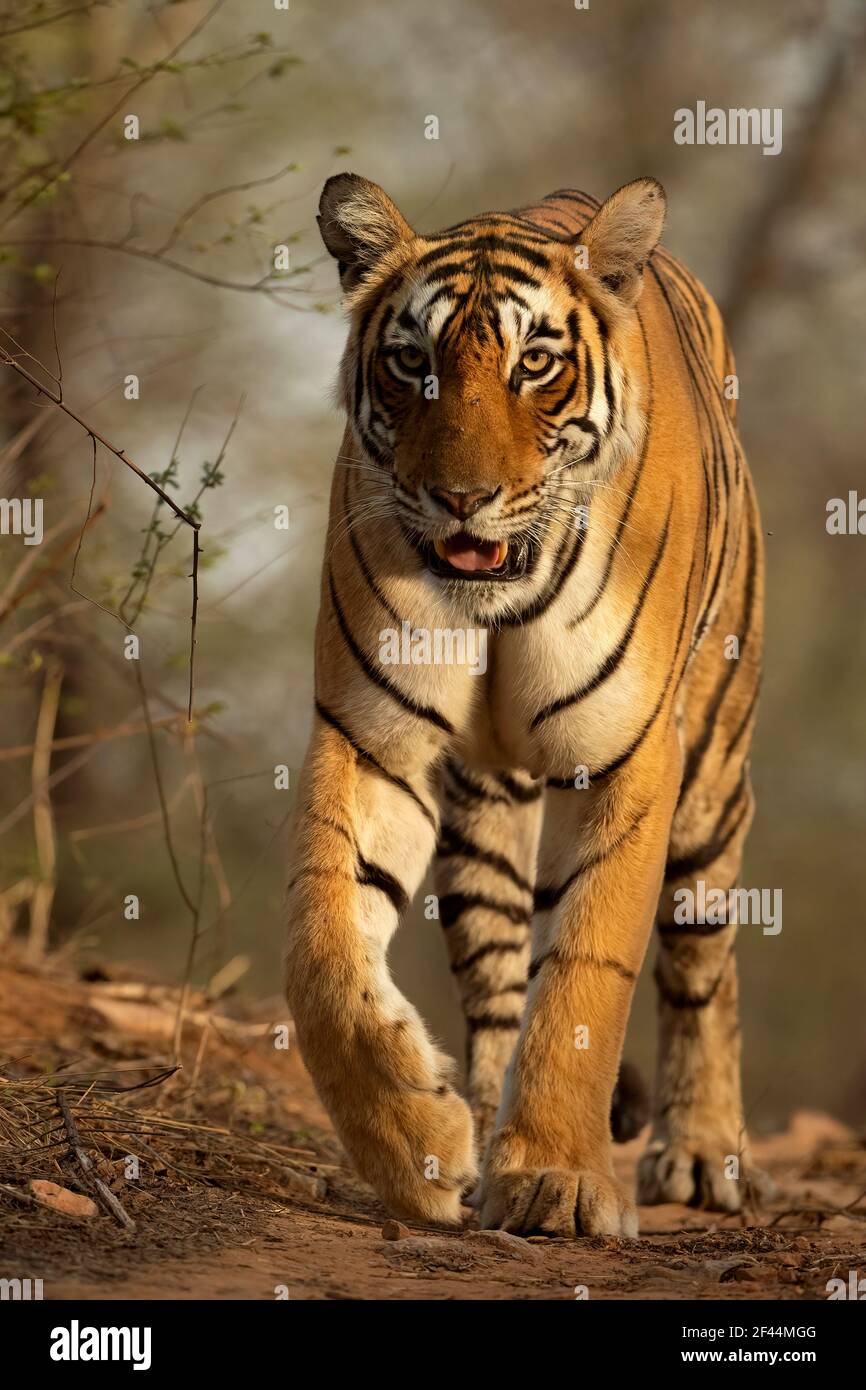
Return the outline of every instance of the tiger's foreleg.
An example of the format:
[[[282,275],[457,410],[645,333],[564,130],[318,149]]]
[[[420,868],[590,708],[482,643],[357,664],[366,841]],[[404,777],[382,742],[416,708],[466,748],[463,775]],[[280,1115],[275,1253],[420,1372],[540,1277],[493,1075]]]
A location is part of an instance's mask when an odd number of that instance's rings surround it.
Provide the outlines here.
[[[543,786],[520,771],[490,774],[468,769],[455,760],[448,765],[443,780],[443,823],[437,848],[436,879],[441,924],[466,1020],[468,1093],[474,1116],[480,1153],[491,1133],[502,1090],[503,1079],[519,1032],[526,997],[536,860],[543,799]]]
[[[429,862],[437,836],[437,816],[423,768],[394,770],[364,757],[345,732],[318,717],[299,792],[288,899],[287,992],[301,1052],[345,1146],[359,1170],[393,1212],[423,1221],[459,1221],[461,1191],[475,1178],[472,1120],[467,1106],[450,1085],[453,1063],[434,1047],[416,1010],[400,993],[390,977],[386,957],[388,943]]]
[[[539,861],[536,928],[527,1011],[506,1087],[499,1125],[490,1143],[482,1183],[482,1224],[518,1233],[637,1235],[636,1207],[612,1173],[610,1111],[631,1000],[653,922],[681,766],[679,750],[670,727],[660,731],[655,750],[643,748],[642,768],[617,772],[603,790],[549,790]],[[593,797],[588,812],[583,797]]]

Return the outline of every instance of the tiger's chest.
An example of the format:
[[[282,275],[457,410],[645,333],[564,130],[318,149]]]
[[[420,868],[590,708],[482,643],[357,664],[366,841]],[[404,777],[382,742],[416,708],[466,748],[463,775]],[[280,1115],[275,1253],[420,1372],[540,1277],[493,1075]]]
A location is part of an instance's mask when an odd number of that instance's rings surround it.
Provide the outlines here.
[[[559,618],[489,634],[487,666],[465,727],[460,731],[460,753],[468,762],[484,768],[521,767],[534,776],[572,777],[580,766],[597,767],[605,763],[634,725],[635,715],[652,687],[651,654],[637,642],[628,659],[611,670],[610,654],[620,639],[624,620],[615,606],[599,612],[595,620],[578,629]]]

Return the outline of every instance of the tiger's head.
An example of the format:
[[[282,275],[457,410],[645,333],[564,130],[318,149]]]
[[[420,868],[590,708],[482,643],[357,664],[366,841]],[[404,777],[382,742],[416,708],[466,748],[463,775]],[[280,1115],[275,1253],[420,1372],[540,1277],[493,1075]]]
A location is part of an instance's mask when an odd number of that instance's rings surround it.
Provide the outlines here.
[[[340,376],[340,393],[360,452],[360,477],[387,507],[422,566],[451,592],[491,611],[513,611],[553,574],[565,535],[581,525],[594,485],[605,483],[623,460],[639,450],[645,428],[646,360],[635,309],[642,287],[644,265],[658,242],[665,215],[665,192],[654,179],[640,179],[620,189],[600,207],[581,193],[562,192],[521,213],[486,214],[434,235],[417,235],[380,187],[351,173],[329,178],[322,193],[318,221],[326,248],[336,258],[352,324]]]

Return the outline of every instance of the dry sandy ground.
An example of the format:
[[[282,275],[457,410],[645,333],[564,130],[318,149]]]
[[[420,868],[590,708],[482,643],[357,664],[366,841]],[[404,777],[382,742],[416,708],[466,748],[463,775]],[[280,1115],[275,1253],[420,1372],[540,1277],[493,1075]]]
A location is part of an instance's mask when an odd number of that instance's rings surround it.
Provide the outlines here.
[[[415,1228],[397,1240],[383,1239],[385,1212],[346,1166],[296,1053],[275,1051],[270,1029],[254,1039],[227,1038],[212,1028],[204,1045],[190,1038],[191,1063],[174,1085],[174,1098],[215,1124],[303,1146],[327,1186],[320,1200],[281,1196],[272,1183],[207,1185],[207,1154],[202,1155],[202,1179],[188,1183],[146,1168],[127,1204],[137,1220],[135,1232],[122,1232],[107,1214],[82,1222],[25,1205],[0,1191],[0,1277],[42,1277],[47,1298],[116,1299],[443,1299],[574,1299],[583,1288],[591,1299],[825,1299],[827,1281],[866,1264],[866,1142],[827,1116],[799,1113],[784,1133],[755,1141],[755,1160],[775,1178],[779,1196],[747,1222],[673,1205],[642,1209],[640,1241],[523,1239],[471,1229],[452,1233]],[[18,972],[0,972],[0,1053],[32,1063],[40,1046],[64,1057],[154,1058],[160,1012],[145,1003],[117,1005],[109,986]],[[632,1183],[642,1138],[616,1151],[622,1177]],[[165,1098],[152,1091],[149,1104],[165,1110]],[[827,1213],[851,1205],[860,1215]],[[75,1170],[65,1167],[64,1178],[75,1187]],[[7,1185],[15,1181],[3,1164]]]

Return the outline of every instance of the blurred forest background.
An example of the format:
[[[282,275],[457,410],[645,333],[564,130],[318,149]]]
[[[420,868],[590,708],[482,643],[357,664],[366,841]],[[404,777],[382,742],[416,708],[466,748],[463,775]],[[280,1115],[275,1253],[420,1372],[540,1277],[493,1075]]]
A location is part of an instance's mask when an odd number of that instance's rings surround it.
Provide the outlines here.
[[[762,501],[768,556],[768,667],[753,762],[758,806],[743,883],[784,890],[784,930],[774,938],[746,926],[740,936],[748,1120],[759,1129],[783,1123],[791,1106],[809,1103],[862,1123],[866,1109],[864,847],[866,843],[865,538],[826,534],[826,501],[863,485],[866,196],[863,6],[842,1],[591,0],[588,10],[555,0],[328,0],[224,0],[214,5],[137,0],[0,0],[0,496],[44,498],[44,543],[0,536],[0,936],[37,958],[48,948],[89,964],[115,960],[180,980],[197,930],[193,979],[236,985],[253,998],[273,998],[278,990],[285,827],[292,793],[274,787],[274,766],[300,767],[311,717],[312,649],[329,481],[342,427],[330,394],[344,337],[335,269],[318,241],[314,213],[323,180],[346,167],[381,182],[419,230],[433,230],[485,209],[514,207],[567,184],[603,196],[638,174],[659,177],[669,193],[667,245],[699,274],[728,312],[741,383],[741,428]],[[407,920],[392,950],[396,974],[439,1036],[461,1056],[461,1027],[436,923]],[[783,150],[675,145],[674,110],[696,104],[783,109]],[[87,433],[96,430],[202,518],[194,733],[186,726],[192,533],[112,454]],[[650,1073],[655,1044],[653,985],[644,971],[626,1052]],[[141,662],[125,660],[121,613],[140,638]],[[84,419],[83,429],[21,375],[21,367],[56,397]],[[274,269],[274,246],[289,247],[289,269]],[[129,894],[141,898],[138,921],[123,915]],[[425,139],[426,116],[439,117],[439,140]],[[290,508],[289,530],[274,526],[278,506]]]

